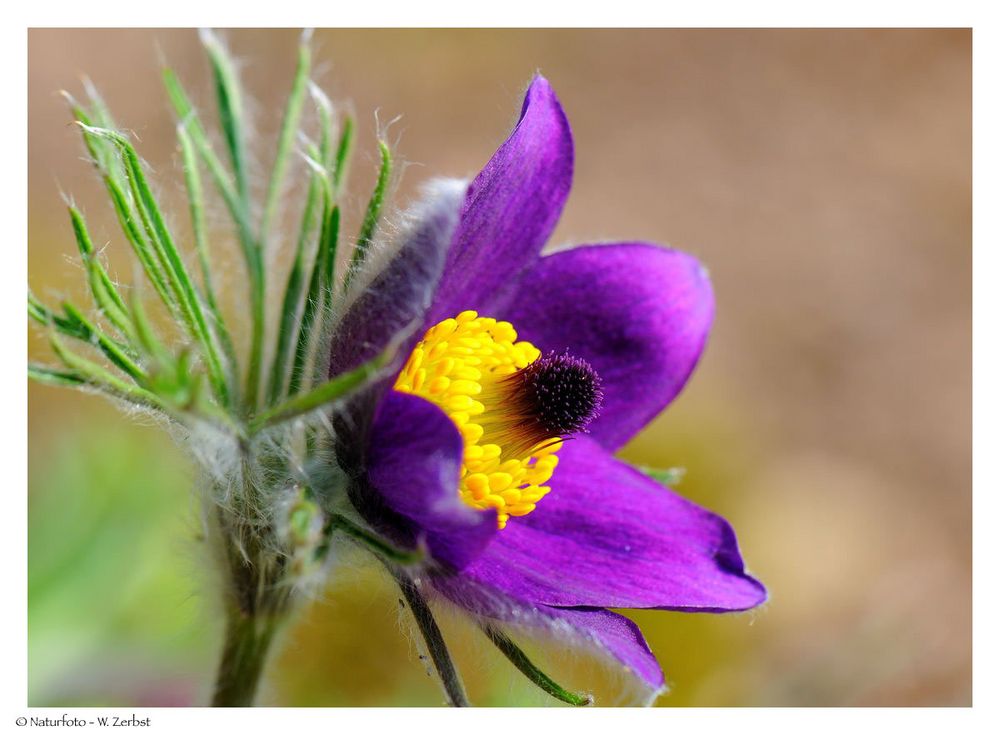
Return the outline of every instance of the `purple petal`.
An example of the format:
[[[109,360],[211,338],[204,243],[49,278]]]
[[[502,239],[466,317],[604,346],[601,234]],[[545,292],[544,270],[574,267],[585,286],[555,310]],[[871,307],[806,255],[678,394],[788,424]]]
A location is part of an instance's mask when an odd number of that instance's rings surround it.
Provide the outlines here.
[[[692,503],[616,459],[591,440],[583,437],[565,443],[551,483],[552,490],[529,515],[514,519],[494,539],[479,558],[463,570],[463,576],[482,587],[497,589],[510,597],[530,603],[566,607],[652,608],[709,612],[738,611],[754,607],[767,599],[763,585],[745,573],[733,530],[726,520]]]
[[[434,559],[459,569],[480,553],[497,532],[496,511],[478,511],[465,504],[458,494],[460,468],[463,455],[463,441],[455,425],[438,407],[416,396],[391,391],[386,394],[378,408],[372,429],[367,460],[367,477],[374,494],[369,493],[358,505],[362,514],[384,530],[387,519],[396,520],[397,539],[400,532],[413,541],[423,537]]]
[[[470,186],[454,241],[429,321],[433,323],[468,309],[487,310],[498,293],[536,260],[557,222],[570,189],[573,169],[573,147],[570,127],[559,101],[547,80],[537,75],[527,91],[519,121],[507,140],[496,152]]]
[[[346,305],[334,324],[330,358],[330,375],[336,375],[352,369],[380,354],[394,338],[401,338],[398,358],[401,365],[423,333],[420,328],[441,276],[467,186],[463,181],[438,180],[428,185],[422,200],[404,215],[400,234],[371,253],[354,280]],[[389,378],[375,383],[354,395],[332,415],[337,457],[342,468],[354,477],[363,471],[365,446],[359,441],[370,429],[373,414],[382,395],[391,388],[393,379]]]
[[[413,333],[410,343],[414,343],[423,334],[419,329],[440,280],[467,187],[463,181],[440,180],[429,185],[422,200],[404,216],[402,233],[383,249],[372,253],[354,281],[347,308],[335,325],[330,358],[330,374],[335,375],[358,366],[379,354],[395,335],[409,328]]]
[[[665,689],[664,674],[637,625],[622,615],[598,608],[548,608],[554,619],[573,629],[577,634],[594,643],[625,666],[626,672],[638,677],[657,695]]]
[[[638,627],[630,620],[621,615],[599,608],[559,608],[516,601],[471,583],[463,574],[431,578],[435,589],[455,604],[477,615],[504,623],[504,628],[542,629],[549,634],[577,645],[596,647],[599,651],[612,657],[625,666],[626,672],[638,677],[645,685],[657,694],[664,689],[664,677],[660,667]]]
[[[491,316],[510,320],[521,338],[534,343],[543,352],[565,350],[588,361],[601,377],[604,394],[602,409],[587,433],[607,448],[617,449],[652,419],[680,392],[700,357],[712,320],[715,305],[710,282],[701,263],[687,254],[654,245],[634,243],[580,247],[546,256],[520,280],[516,293],[507,306]]]

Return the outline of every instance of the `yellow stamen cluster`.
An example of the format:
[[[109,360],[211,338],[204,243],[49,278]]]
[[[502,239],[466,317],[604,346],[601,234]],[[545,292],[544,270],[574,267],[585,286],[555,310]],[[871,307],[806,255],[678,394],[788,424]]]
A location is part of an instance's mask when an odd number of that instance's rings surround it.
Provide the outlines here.
[[[517,341],[517,334],[511,323],[478,316],[476,311],[464,311],[455,318],[449,318],[430,328],[414,349],[395,384],[396,390],[417,395],[439,406],[456,424],[464,440],[464,455],[459,492],[465,502],[478,509],[496,508],[500,529],[505,526],[510,516],[523,516],[535,509],[537,502],[551,490],[545,483],[549,481],[558,462],[556,453],[562,444],[558,437],[550,437],[525,449],[520,437],[512,434],[501,380],[539,359],[541,352],[528,341]]]

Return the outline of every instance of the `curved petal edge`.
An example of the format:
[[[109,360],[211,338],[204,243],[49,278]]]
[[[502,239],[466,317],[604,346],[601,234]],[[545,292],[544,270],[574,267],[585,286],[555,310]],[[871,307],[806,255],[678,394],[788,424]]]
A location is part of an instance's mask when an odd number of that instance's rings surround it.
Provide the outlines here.
[[[650,608],[706,612],[734,612],[753,608],[767,600],[766,589],[745,571],[734,532],[726,520],[675,493],[618,460],[591,439],[579,438],[564,444],[549,493],[532,513],[509,524],[462,573],[471,581],[527,603],[564,607]]]
[[[581,246],[544,256],[520,280],[515,291],[499,314],[488,314],[511,321],[521,338],[530,341],[544,352],[565,350],[588,361],[601,377],[604,394],[602,410],[587,432],[610,450],[619,448],[669,404],[683,388],[702,354],[714,315],[714,298],[708,274],[697,259],[684,253],[644,242]]]
[[[535,262],[556,225],[570,190],[573,170],[573,144],[570,126],[560,103],[548,81],[537,75],[527,90],[518,122],[511,133],[470,185],[429,322],[436,322],[467,309],[488,311],[496,295],[512,284],[518,275]]]
[[[497,532],[497,512],[475,510],[462,501],[457,491],[463,452],[463,441],[453,422],[436,406],[417,396],[389,391],[379,406],[372,429],[367,460],[367,491],[355,503],[362,515],[385,522],[387,509],[396,519],[395,528],[386,529],[399,540],[412,545],[425,541],[434,559],[453,568],[460,569],[481,553]]]

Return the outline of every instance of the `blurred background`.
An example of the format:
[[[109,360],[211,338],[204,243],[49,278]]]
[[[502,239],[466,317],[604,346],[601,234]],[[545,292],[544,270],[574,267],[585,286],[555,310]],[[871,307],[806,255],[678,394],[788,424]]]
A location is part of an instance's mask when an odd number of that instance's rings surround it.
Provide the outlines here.
[[[390,130],[407,162],[396,201],[404,204],[431,175],[473,175],[508,133],[529,77],[539,69],[553,82],[572,124],[576,145],[575,185],[553,243],[643,238],[697,254],[712,272],[718,304],[716,324],[703,361],[681,398],[621,453],[630,462],[688,469],[679,492],[731,519],[750,570],[768,585],[772,601],[754,613],[725,616],[633,611],[673,686],[658,705],[970,705],[971,697],[971,32],[963,30],[588,30],[320,30],[315,35],[317,79],[334,100],[351,100],[361,130],[348,205],[356,220],[374,178],[376,121],[404,115]],[[201,705],[208,699],[221,630],[197,535],[192,468],[161,430],[133,422],[98,397],[29,385],[29,693],[31,705]],[[82,75],[92,78],[123,126],[133,131],[179,226],[187,222],[173,120],[159,82],[160,59],[167,58],[214,120],[210,75],[195,32],[184,30],[31,30],[29,34],[29,285],[45,301],[86,296],[62,195],[74,197],[117,273],[126,281],[135,268],[58,90],[82,94]],[[342,573],[291,628],[271,667],[260,702],[285,705],[434,705],[442,699],[414,649],[390,585],[373,572]],[[239,59],[265,168],[295,63],[296,31],[244,30],[223,34]],[[550,704],[459,619],[444,621],[474,702],[497,705]],[[597,662],[540,639],[526,648],[565,684],[595,690],[605,704],[630,701],[626,687]],[[29,339],[30,358],[51,362],[49,350],[37,333]],[[238,291],[241,271],[234,267],[228,289]]]

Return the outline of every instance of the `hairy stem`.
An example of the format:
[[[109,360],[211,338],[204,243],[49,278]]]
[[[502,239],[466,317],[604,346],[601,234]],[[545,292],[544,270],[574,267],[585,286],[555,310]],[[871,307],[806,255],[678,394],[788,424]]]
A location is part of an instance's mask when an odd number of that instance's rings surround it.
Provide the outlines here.
[[[287,556],[276,551],[266,540],[272,536],[273,530],[268,520],[256,511],[259,501],[256,481],[260,475],[259,460],[245,446],[242,465],[243,492],[234,498],[232,508],[217,507],[215,517],[221,543],[221,561],[228,577],[226,632],[212,704],[227,707],[252,705],[270,646],[280,625],[287,619],[293,607],[292,588],[288,585],[286,576]]]
[[[444,690],[449,706],[460,707],[470,706],[460,677],[452,661],[448,650],[433,614],[415,582],[405,573],[386,564],[398,584],[411,611],[427,647]]]
[[[225,640],[217,676],[212,705],[216,707],[239,707],[252,706],[268,652],[277,628],[277,622],[274,618],[242,614],[238,611],[233,611],[228,618]]]

